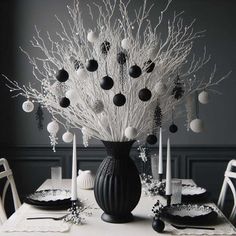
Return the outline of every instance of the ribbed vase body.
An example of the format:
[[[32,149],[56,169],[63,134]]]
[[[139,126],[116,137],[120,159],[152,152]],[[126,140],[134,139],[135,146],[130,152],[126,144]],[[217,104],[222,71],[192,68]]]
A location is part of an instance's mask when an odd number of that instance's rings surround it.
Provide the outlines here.
[[[94,188],[95,198],[98,204],[104,212],[102,219],[107,222],[118,223],[123,223],[127,222],[132,221],[133,217],[131,212],[135,207],[138,203],[140,198],[141,192],[141,184],[138,171],[133,161],[129,155],[130,150],[134,141],[126,142],[113,142],[103,141],[107,151],[108,157],[104,159],[99,168],[95,180],[95,184]]]

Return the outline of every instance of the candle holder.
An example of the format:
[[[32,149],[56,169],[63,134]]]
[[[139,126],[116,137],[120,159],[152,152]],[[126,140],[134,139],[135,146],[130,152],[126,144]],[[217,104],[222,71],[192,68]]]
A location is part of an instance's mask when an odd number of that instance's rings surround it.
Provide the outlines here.
[[[170,206],[171,204],[171,196],[173,195],[169,194],[171,195],[166,195],[167,201],[167,206]]]
[[[159,172],[159,182],[162,182],[163,178],[163,174],[160,174]]]

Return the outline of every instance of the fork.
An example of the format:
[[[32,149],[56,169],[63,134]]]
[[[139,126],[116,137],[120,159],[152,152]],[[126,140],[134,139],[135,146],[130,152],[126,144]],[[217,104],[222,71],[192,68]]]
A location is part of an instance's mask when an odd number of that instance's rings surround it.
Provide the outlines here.
[[[199,226],[195,226],[185,225],[181,225],[171,224],[172,226],[178,229],[188,229],[186,228],[198,229],[211,230],[215,230],[215,228],[211,227]]]
[[[50,219],[58,221],[63,219],[69,214],[65,214],[67,215],[64,215],[60,217],[29,217],[25,219],[30,220],[45,219]]]

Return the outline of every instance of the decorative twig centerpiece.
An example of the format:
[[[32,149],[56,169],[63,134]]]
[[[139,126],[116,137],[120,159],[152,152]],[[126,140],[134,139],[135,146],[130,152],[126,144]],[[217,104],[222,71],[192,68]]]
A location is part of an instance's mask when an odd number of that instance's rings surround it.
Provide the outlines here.
[[[33,70],[33,75],[37,83],[22,85],[5,77],[8,81],[7,85],[16,97],[20,95],[27,99],[22,105],[23,111],[30,112],[34,109],[34,103],[38,103],[51,114],[52,120],[47,126],[50,136],[51,144],[54,150],[58,140],[57,133],[59,129],[59,123],[66,130],[62,137],[65,142],[71,142],[73,138],[70,128],[82,129],[84,145],[88,146],[88,140],[92,137],[103,141],[110,157],[104,160],[97,174],[95,182],[95,195],[98,203],[104,211],[103,220],[118,223],[130,221],[132,217],[131,212],[138,202],[141,192],[141,185],[137,169],[129,157],[129,152],[134,140],[145,140],[150,144],[155,144],[160,127],[171,121],[170,132],[177,132],[177,127],[173,122],[173,111],[177,118],[182,103],[186,103],[187,112],[187,127],[198,133],[203,130],[203,125],[198,113],[194,116],[191,96],[198,92],[200,102],[206,104],[208,100],[208,93],[229,74],[215,79],[216,65],[208,76],[202,77],[201,70],[211,60],[204,47],[202,57],[198,58],[193,52],[194,42],[203,36],[204,31],[194,32],[193,27],[194,21],[188,25],[184,24],[181,14],[174,14],[172,19],[168,20],[166,31],[163,35],[160,30],[163,20],[163,16],[172,0],[166,1],[166,5],[155,22],[149,21],[149,14],[154,6],[145,0],[140,8],[130,15],[128,10],[130,1],[120,0],[103,0],[88,6],[88,14],[91,18],[91,30],[84,27],[82,13],[79,2],[75,0],[74,5],[68,7],[69,19],[64,22],[56,16],[62,30],[54,35],[48,32],[46,37],[35,27],[36,34],[31,41],[32,47],[39,50],[39,55],[32,55],[21,48],[28,58]],[[160,165],[159,175],[161,179],[163,173]],[[114,184],[113,188],[109,188],[110,184]],[[102,187],[103,194],[99,193]]]

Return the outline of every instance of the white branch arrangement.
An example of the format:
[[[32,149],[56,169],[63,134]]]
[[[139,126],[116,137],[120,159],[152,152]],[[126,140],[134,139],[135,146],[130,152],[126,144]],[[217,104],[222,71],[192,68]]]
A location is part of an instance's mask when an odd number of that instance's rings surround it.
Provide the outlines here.
[[[91,17],[91,21],[97,25],[93,30],[85,30],[78,0],[75,1],[73,7],[67,6],[70,18],[68,22],[64,24],[56,15],[56,18],[61,26],[61,32],[57,32],[54,39],[47,31],[47,39],[43,38],[39,30],[35,26],[36,34],[31,41],[32,47],[39,49],[42,56],[33,56],[21,49],[26,54],[33,69],[33,74],[39,86],[21,85],[5,77],[8,81],[7,85],[16,98],[19,94],[27,98],[24,111],[31,111],[33,102],[39,103],[50,112],[54,121],[49,124],[48,129],[50,133],[51,143],[54,148],[57,141],[58,122],[66,129],[73,128],[82,129],[85,145],[90,137],[101,140],[116,141],[127,141],[131,139],[144,139],[150,134],[157,134],[154,123],[155,110],[158,106],[161,113],[157,126],[170,122],[172,115],[172,110],[178,110],[181,103],[186,102],[191,103],[187,98],[196,92],[210,91],[213,86],[217,85],[230,74],[215,79],[216,67],[214,67],[212,73],[203,79],[198,72],[209,62],[210,58],[204,48],[202,58],[197,58],[193,53],[193,44],[195,40],[203,36],[203,32],[194,32],[193,27],[194,22],[185,26],[181,14],[174,14],[173,19],[169,21],[166,36],[162,36],[159,30],[163,19],[163,15],[172,0],[168,0],[154,27],[148,18],[153,5],[149,6],[147,0],[143,0],[143,6],[136,12],[133,19],[129,17],[128,8],[130,1],[120,0],[102,0],[100,5],[95,4],[88,7],[88,13]],[[102,89],[100,84],[103,77],[108,75],[113,80],[114,84],[111,89]],[[125,104],[117,106],[113,102],[114,95],[122,93],[126,99]],[[63,68],[70,76],[65,82],[60,82],[60,72]],[[151,92],[148,100],[146,92],[142,101],[139,97],[139,91],[146,88]],[[131,74],[138,72],[130,68],[135,65],[141,69],[141,75],[136,78]],[[91,59],[98,63],[98,69],[91,72]],[[60,104],[65,96],[71,104]],[[190,111],[187,111],[187,118],[191,117]]]

